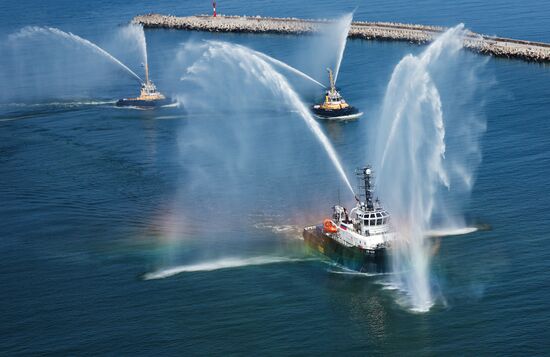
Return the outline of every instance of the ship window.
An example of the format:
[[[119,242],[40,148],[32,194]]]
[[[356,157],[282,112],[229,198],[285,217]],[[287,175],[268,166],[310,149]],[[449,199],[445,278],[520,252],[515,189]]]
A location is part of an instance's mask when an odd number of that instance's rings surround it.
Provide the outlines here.
[[[377,213],[376,216],[378,217],[382,217],[382,214],[381,213]]]
[[[365,219],[364,221],[364,225],[367,226],[368,226],[369,222],[369,221]]]
[[[382,223],[382,219],[378,219],[376,224],[379,225],[383,224]]]
[[[387,218],[384,218],[383,221],[384,226],[387,222]]]

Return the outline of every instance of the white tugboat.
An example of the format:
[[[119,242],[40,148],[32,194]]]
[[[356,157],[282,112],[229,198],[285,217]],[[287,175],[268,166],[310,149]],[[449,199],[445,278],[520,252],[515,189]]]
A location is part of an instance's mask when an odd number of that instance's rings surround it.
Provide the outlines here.
[[[339,205],[334,206],[332,218],[324,220],[323,224],[306,227],[303,232],[304,241],[313,248],[345,268],[361,272],[384,272],[389,270],[388,263],[388,252],[392,242],[395,238],[395,233],[391,225],[389,213],[383,209],[378,199],[373,200],[372,169],[367,166],[355,172],[360,180],[359,188],[365,191],[357,200],[356,206],[349,212],[343,207]]]
[[[329,74],[330,88],[326,91],[324,101],[311,107],[312,112],[320,119],[341,120],[350,120],[359,118],[363,113],[356,108],[348,104],[343,98],[335,86],[332,70],[327,68]]]

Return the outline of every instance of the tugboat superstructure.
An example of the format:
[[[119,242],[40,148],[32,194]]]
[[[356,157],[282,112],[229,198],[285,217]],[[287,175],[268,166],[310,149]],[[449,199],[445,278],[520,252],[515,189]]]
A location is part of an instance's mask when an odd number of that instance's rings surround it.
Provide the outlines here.
[[[303,232],[304,239],[310,246],[345,268],[361,272],[384,272],[388,270],[388,251],[395,237],[395,233],[391,225],[389,213],[382,207],[379,200],[373,198],[372,170],[370,165],[355,171],[360,180],[359,188],[364,191],[357,200],[356,206],[349,213],[344,207],[337,205],[333,207],[333,214],[331,219],[325,219],[322,225],[306,227]]]
[[[135,98],[124,98],[117,101],[116,104],[118,106],[127,106],[142,107],[147,108],[158,107],[168,105],[172,103],[172,101],[159,92],[153,82],[149,78],[148,64],[145,64],[145,74],[146,80],[141,85],[140,96]]]
[[[342,97],[335,86],[332,70],[327,68],[329,75],[330,87],[325,94],[325,98],[323,103],[314,105],[311,109],[316,116],[321,119],[344,120],[348,120],[355,119],[361,116],[363,113],[358,111],[357,109],[349,105]]]

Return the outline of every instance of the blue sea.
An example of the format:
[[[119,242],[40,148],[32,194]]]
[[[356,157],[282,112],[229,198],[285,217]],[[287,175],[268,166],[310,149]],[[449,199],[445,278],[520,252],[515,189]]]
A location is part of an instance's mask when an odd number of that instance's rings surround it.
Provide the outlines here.
[[[464,67],[475,66],[475,93],[456,115],[482,117],[485,128],[477,140],[481,157],[472,191],[463,200],[460,215],[489,229],[466,235],[440,238],[438,255],[431,262],[430,275],[439,297],[429,312],[417,313],[401,305],[384,277],[350,274],[311,253],[300,238],[302,226],[319,223],[339,200],[349,205],[353,200],[316,139],[293,110],[280,110],[289,104],[265,88],[252,92],[250,78],[227,73],[218,62],[203,83],[183,81],[194,50],[209,39],[243,45],[275,57],[324,81],[324,68],[314,68],[307,59],[320,43],[313,37],[188,32],[158,29],[145,31],[151,74],[159,89],[172,96],[186,84],[184,100],[198,108],[205,104],[204,116],[178,108],[163,110],[118,109],[113,104],[118,98],[137,95],[137,83],[116,65],[84,49],[43,36],[32,40],[9,37],[27,26],[48,26],[76,34],[103,47],[141,75],[140,60],[118,36],[134,15],[154,12],[184,16],[212,12],[209,1],[49,1],[23,0],[0,2],[0,265],[0,355],[10,355],[545,355],[550,349],[550,216],[550,69],[549,65],[463,53]],[[550,43],[550,2],[542,0],[372,1],[217,1],[220,14],[313,18],[333,18],[355,10],[354,20],[416,23],[451,27],[461,23],[474,32]],[[365,115],[355,122],[319,123],[342,160],[348,176],[371,155],[367,150],[391,75],[403,56],[421,53],[426,47],[403,42],[349,40],[337,82],[347,100],[361,108]],[[320,96],[320,92],[284,71],[299,96],[307,103]],[[462,99],[443,96],[442,113]]]

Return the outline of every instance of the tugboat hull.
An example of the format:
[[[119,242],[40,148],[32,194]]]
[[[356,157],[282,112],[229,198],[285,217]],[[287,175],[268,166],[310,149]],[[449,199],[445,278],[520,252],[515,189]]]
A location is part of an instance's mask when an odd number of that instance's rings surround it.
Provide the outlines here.
[[[167,98],[163,98],[165,99],[153,100],[128,99],[121,99],[116,102],[116,106],[121,107],[132,107],[153,108],[166,106],[172,104],[171,99]]]
[[[385,273],[390,271],[389,257],[385,248],[373,250],[363,249],[356,247],[349,247],[339,243],[324,232],[322,226],[312,226],[304,229],[303,234],[304,241],[311,247],[338,264],[348,269],[364,273]]]
[[[323,109],[317,105],[310,108],[315,116],[321,119],[336,120],[350,120],[359,118],[363,113],[356,108],[351,106],[346,108],[340,109],[328,110],[330,109]]]

